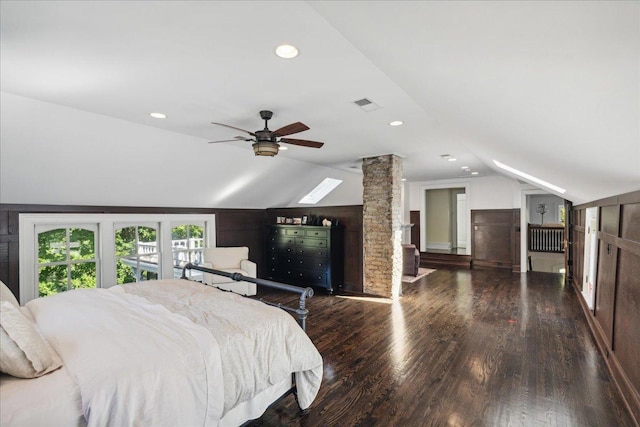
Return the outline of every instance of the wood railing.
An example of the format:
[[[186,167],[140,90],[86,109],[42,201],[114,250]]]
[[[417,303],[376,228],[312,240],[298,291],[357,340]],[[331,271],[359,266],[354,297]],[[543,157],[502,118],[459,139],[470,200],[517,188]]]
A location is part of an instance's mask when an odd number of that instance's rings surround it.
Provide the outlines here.
[[[541,252],[564,253],[564,228],[556,226],[546,226],[529,224],[528,229],[528,251]]]

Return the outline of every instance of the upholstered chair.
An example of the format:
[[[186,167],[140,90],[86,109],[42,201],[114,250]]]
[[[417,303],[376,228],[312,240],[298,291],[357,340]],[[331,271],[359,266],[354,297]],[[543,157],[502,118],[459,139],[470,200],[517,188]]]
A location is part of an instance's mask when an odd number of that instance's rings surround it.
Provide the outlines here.
[[[257,264],[249,260],[249,247],[213,247],[211,248],[205,248],[203,252],[203,266],[206,267],[231,273],[239,273],[245,276],[257,278]],[[231,291],[243,295],[256,295],[256,284],[244,281],[238,282],[224,276],[203,273],[203,281],[208,284],[224,290]]]

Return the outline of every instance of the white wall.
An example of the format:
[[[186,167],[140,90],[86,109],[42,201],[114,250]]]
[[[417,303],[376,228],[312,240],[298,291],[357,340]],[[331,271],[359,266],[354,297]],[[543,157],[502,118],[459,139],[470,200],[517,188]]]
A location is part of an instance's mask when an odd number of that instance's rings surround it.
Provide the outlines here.
[[[426,186],[437,186],[440,188],[450,188],[463,187],[467,184],[467,202],[469,210],[492,209],[507,209],[520,208],[520,201],[521,189],[526,188],[517,181],[506,178],[502,176],[490,176],[470,179],[460,179],[444,180],[424,182],[414,182],[409,184],[409,197],[404,200],[409,205],[409,209],[413,211],[420,210],[421,191]]]
[[[250,145],[210,144],[202,139],[1,92],[0,97],[0,203],[77,205],[258,208],[296,206],[301,197],[326,177],[344,179],[343,183],[317,205],[347,205],[362,204],[362,175],[288,159],[282,154],[272,158],[253,156]]]
[[[528,202],[529,219],[532,224],[540,224],[542,219],[541,214],[537,212],[538,204],[546,204],[547,211],[544,215],[544,223],[560,223],[559,212],[558,206],[564,206],[564,200],[558,196],[552,195],[530,195]]]

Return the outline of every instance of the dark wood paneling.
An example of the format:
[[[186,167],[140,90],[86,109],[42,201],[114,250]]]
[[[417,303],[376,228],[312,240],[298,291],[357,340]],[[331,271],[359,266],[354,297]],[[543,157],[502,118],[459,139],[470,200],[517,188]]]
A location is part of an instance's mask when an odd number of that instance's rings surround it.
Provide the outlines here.
[[[414,244],[420,252],[420,234],[421,230],[420,217],[420,211],[410,211],[410,223],[414,224],[411,230],[411,244]]]
[[[513,231],[512,244],[513,248],[512,261],[512,271],[517,272],[521,272],[521,243],[520,245],[521,237],[520,214],[520,209],[512,209],[512,225]]]
[[[471,249],[473,268],[480,267],[513,268],[513,245],[520,242],[514,242],[514,237],[513,210],[510,209],[506,210],[471,210],[471,232],[472,236],[471,243]]]
[[[219,210],[216,214],[216,246],[247,246],[249,249],[249,258],[257,264],[257,273],[258,277],[266,277],[266,256],[265,247],[266,243],[263,231],[265,218],[265,212],[262,210],[234,210]]]
[[[636,390],[640,390],[640,366],[638,349],[640,349],[640,257],[635,255],[624,252],[620,254],[615,311],[614,336],[613,350],[621,366],[625,366],[625,372],[629,380]]]
[[[19,285],[18,219],[19,213],[138,213],[169,214],[216,214],[216,245],[221,246],[248,246],[250,250],[250,258],[258,264],[258,275],[263,277],[266,266],[266,223],[275,223],[276,216],[292,216],[313,215],[337,218],[345,228],[345,290],[362,293],[363,273],[362,236],[362,206],[353,206],[270,209],[226,209],[204,208],[156,207],[82,206],[0,204],[0,277],[17,296]]]
[[[615,265],[617,257],[617,249],[610,245],[600,243],[598,253],[598,266],[596,286],[596,297],[595,318],[605,335],[609,347],[612,348],[613,336],[613,324],[615,305],[615,288],[616,270]]]
[[[342,287],[343,291],[358,293],[363,293],[363,208],[360,204],[353,206],[321,207],[295,208],[270,208],[266,210],[266,224],[275,224],[277,216],[292,217],[300,217],[306,214],[309,218],[314,217],[319,217],[336,218],[344,228],[344,254],[345,258],[344,267],[344,283]],[[264,232],[266,236],[266,226]]]
[[[613,206],[605,206],[600,209],[600,232],[606,233],[614,236],[618,236],[619,210],[619,205]]]
[[[640,242],[640,227],[637,225],[640,224],[640,203],[633,203],[633,204],[622,205],[621,225],[620,229],[621,229],[620,237],[626,240],[637,242]]]
[[[600,231],[597,236],[599,249],[598,272],[596,284],[596,308],[594,312],[589,309],[580,293],[577,294],[584,312],[597,343],[630,411],[635,418],[636,424],[640,423],[640,365],[637,358],[640,353],[640,283],[640,190],[574,207],[574,217],[576,221],[573,227],[572,242],[575,252],[573,259],[573,285],[579,292],[582,287],[583,261],[586,209],[592,207],[600,207]]]

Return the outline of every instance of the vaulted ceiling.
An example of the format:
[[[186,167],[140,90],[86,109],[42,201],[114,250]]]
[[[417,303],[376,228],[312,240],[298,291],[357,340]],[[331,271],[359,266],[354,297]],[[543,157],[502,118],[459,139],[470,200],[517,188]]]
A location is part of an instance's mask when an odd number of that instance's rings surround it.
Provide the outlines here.
[[[422,1],[138,1],[62,1],[38,2],[1,0],[1,91],[186,136],[198,157],[216,159],[232,150],[252,157],[250,142],[206,143],[212,140],[232,139],[239,132],[209,123],[217,121],[253,131],[263,128],[258,112],[265,109],[274,111],[271,130],[299,120],[311,129],[291,137],[326,142],[322,149],[291,147],[277,156],[352,173],[363,157],[394,153],[404,157],[404,176],[411,182],[470,177],[461,167],[466,165],[480,177],[498,174],[516,177],[496,167],[495,160],[566,189],[561,196],[578,203],[640,189],[640,3],[633,1],[576,2],[558,1],[478,2]],[[276,45],[290,42],[301,52],[296,59],[282,60],[273,53]],[[379,108],[367,112],[352,103],[366,97]],[[159,110],[169,117],[159,121],[148,114]],[[443,160],[444,153],[457,158],[456,163]],[[393,119],[405,122],[402,126],[388,126]],[[34,116],[32,126],[37,127],[39,118]]]

